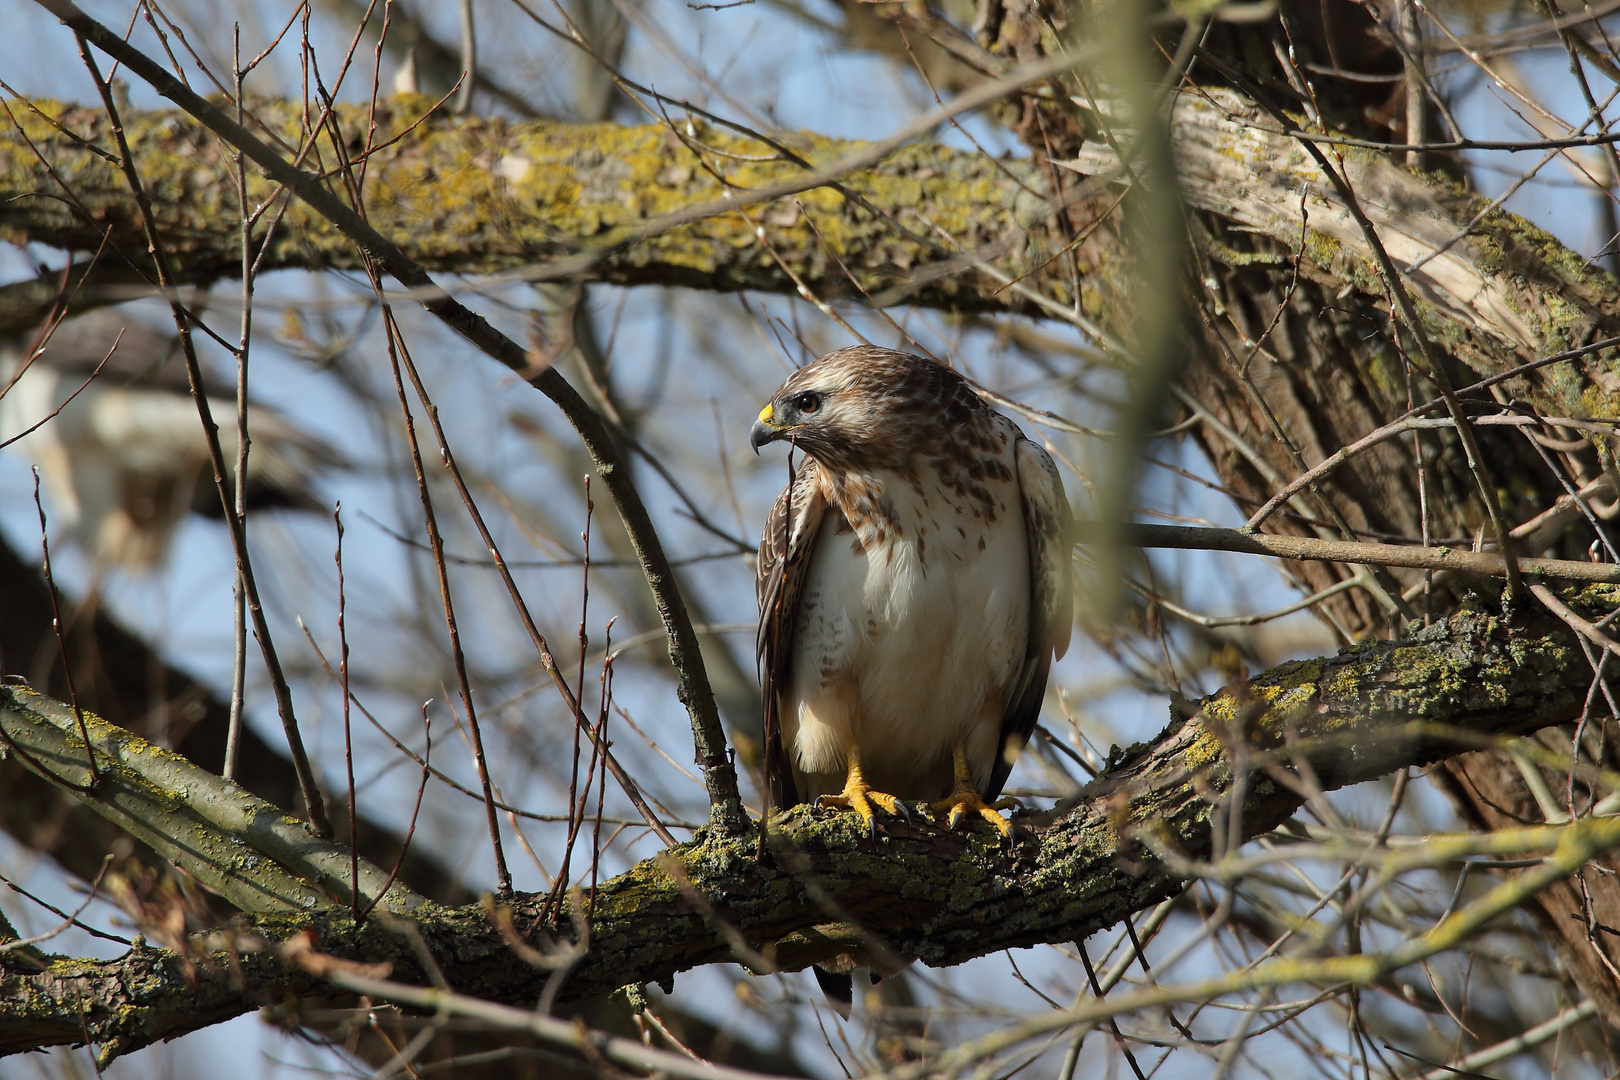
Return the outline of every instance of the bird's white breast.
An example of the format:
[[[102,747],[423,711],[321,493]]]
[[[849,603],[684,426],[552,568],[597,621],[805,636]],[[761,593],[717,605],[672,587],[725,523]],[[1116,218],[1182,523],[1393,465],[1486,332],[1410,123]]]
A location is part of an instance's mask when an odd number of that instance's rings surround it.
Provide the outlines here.
[[[856,741],[865,775],[875,787],[905,799],[939,799],[950,789],[952,744],[965,739],[977,784],[983,785],[998,750],[1000,726],[1026,651],[1030,597],[1027,541],[1013,459],[1012,437],[1003,446],[1007,479],[981,482],[991,501],[969,500],[925,466],[916,480],[894,474],[873,476],[885,522],[850,529],[842,515],[829,511],[818,535],[798,613],[783,718],[784,741],[800,775],[802,796],[839,790],[843,783],[847,746]]]

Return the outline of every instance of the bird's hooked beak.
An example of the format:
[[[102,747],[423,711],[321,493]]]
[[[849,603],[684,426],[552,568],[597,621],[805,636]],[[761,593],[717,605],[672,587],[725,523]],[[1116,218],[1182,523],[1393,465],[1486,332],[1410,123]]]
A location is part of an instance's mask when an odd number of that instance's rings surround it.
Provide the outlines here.
[[[773,423],[773,405],[767,404],[760,412],[750,431],[750,444],[757,456],[763,445],[773,441],[781,435],[781,429]]]

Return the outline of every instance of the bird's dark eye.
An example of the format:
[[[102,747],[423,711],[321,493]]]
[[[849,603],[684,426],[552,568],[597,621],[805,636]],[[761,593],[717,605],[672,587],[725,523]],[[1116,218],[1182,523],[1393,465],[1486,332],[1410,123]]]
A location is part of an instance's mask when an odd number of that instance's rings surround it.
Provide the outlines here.
[[[798,411],[805,414],[810,414],[815,412],[819,409],[821,402],[820,396],[816,392],[807,391],[799,394],[793,399],[793,404]]]

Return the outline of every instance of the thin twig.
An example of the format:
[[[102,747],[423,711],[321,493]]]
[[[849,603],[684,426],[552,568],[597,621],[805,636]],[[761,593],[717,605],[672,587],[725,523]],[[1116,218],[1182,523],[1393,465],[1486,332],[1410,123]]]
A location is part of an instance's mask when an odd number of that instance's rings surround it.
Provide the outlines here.
[[[696,753],[704,773],[714,824],[731,832],[743,829],[747,820],[695,631],[659,538],[627,468],[601,419],[553,367],[530,377],[529,381],[557,404],[581,438],[621,515],[670,637],[671,660],[677,674],[679,696],[691,717]],[[382,268],[423,298],[424,307],[488,355],[519,372],[531,364],[525,349],[440,289],[424,269],[321,184],[138,51],[68,0],[38,0],[48,11],[151,84],[155,90],[235,146],[378,261]],[[1076,61],[1049,61],[1018,70],[1026,81]],[[951,103],[957,113],[987,102],[969,93]],[[798,191],[819,184],[794,185]],[[853,167],[840,161],[838,171]]]
[[[0,442],[0,449],[7,447],[33,433],[55,418],[96,379],[115,353],[124,333],[124,328],[120,328],[119,333],[112,347],[87,378],[58,405],[37,422]],[[30,353],[23,366],[25,369],[40,354],[37,348]],[[20,370],[13,375],[13,382],[22,374]],[[4,396],[5,390],[0,390],[0,397]]]
[[[0,882],[12,891],[50,912],[69,921],[75,926],[93,937],[129,947],[133,944],[130,939],[108,933],[81,921],[75,916],[37,896],[8,877],[4,873],[0,873]]]
[[[1416,414],[1439,406],[1443,402],[1433,401],[1408,410],[1408,414],[1377,429],[1348,446],[1343,447],[1311,468],[1299,474],[1258,509],[1241,528],[1246,532],[1254,531],[1280,506],[1316,480],[1337,468],[1351,458],[1381,443],[1409,431],[1457,427],[1454,418],[1422,418]],[[1514,415],[1490,415],[1469,418],[1474,426],[1496,426],[1525,427],[1546,424],[1581,425],[1595,428],[1605,434],[1620,434],[1613,422],[1597,425],[1571,418],[1530,417]]]
[[[358,915],[357,922],[363,921],[389,891],[404,865],[410,849],[428,781],[431,774],[431,751],[432,745],[431,722],[428,710],[429,702],[424,702],[422,708],[425,746],[421,759],[422,771],[407,832],[402,840],[400,852],[384,884],[373,899]]]
[[[1505,561],[1499,552],[1463,551],[1447,547],[1428,547],[1358,542],[1268,534],[1249,534],[1233,529],[1131,523],[1124,529],[1123,542],[1141,547],[1228,551],[1293,559],[1454,571],[1493,577],[1506,575]],[[1523,558],[1517,560],[1524,574],[1569,581],[1620,583],[1620,565],[1555,559]],[[1082,544],[1101,543],[1108,534],[1100,522],[1080,521],[1075,523],[1077,541]]]
[[[236,363],[236,407],[237,449],[234,474],[236,514],[245,523],[247,510],[246,491],[250,443],[247,405],[249,349],[251,338],[255,262],[252,258],[253,212],[249,204],[245,163],[241,150],[231,148],[240,213],[242,278],[240,327]],[[233,672],[225,754],[221,775],[229,779],[235,775],[245,697],[247,650],[247,618],[245,580],[239,569],[233,580]],[[240,26],[233,24],[233,69],[238,124],[245,120],[242,93],[245,74],[240,61]]]
[[[110,852],[104,856],[100,867],[91,883],[87,894],[80,906],[71,913],[64,916],[61,924],[54,929],[38,935],[0,942],[0,957],[10,951],[25,948],[51,940],[76,925],[80,925],[78,919],[98,897],[101,883],[116,855]]]
[[[613,710],[612,694],[613,654],[611,648],[611,636],[614,620],[610,618],[604,629],[603,656],[599,681],[599,709],[593,744],[605,750],[609,743],[607,736],[607,722]],[[593,828],[593,845],[591,867],[591,883],[589,897],[590,910],[594,910],[602,852],[601,834],[605,796],[605,783],[608,770],[604,764],[599,774],[596,813]]]
[[[1532,583],[1529,588],[1533,596],[1543,604],[1550,612],[1588,640],[1602,649],[1620,657],[1620,644],[1592,623],[1584,619],[1560,601],[1556,595],[1545,586],[1538,583]]]
[[[122,171],[140,210],[143,227],[162,291],[170,296],[169,305],[176,324],[192,396],[198,410],[216,486],[233,547],[234,556],[246,590],[249,610],[271,682],[302,796],[314,831],[322,840],[332,837],[332,829],[298,728],[290,690],[273,643],[252,570],[245,529],[232,498],[217,430],[203,385],[200,367],[191,333],[193,319],[173,295],[174,278],[165,247],[156,230],[156,213],[137,171],[119,115],[112,90],[102,76],[88,48],[87,35],[77,33],[82,57],[101,95],[118,148]],[[171,78],[143,55],[140,60],[166,79]],[[96,23],[93,29],[103,38],[109,33]],[[192,92],[176,82],[187,94]]]
[[[497,812],[480,729],[478,723],[448,576],[448,568],[443,558],[443,542],[427,480],[402,372],[402,357],[408,355],[391,310],[384,306],[384,319],[386,344],[426,528],[428,532],[457,682],[472,741],[475,764],[479,777],[496,866],[497,888],[503,896],[511,893],[512,883],[501,840]],[[379,284],[372,270],[374,287]],[[428,405],[429,416],[436,412]]]
[[[576,710],[574,717],[569,785],[566,804],[569,817],[564,853],[552,891],[541,911],[542,918],[555,914],[570,880],[572,855],[579,831],[583,826],[584,811],[592,777],[588,773],[585,798],[578,797],[581,741],[586,726],[582,711]],[[580,535],[582,542],[582,581],[580,617],[577,629],[578,659],[576,680],[572,701],[583,702],[583,682],[588,653],[587,627],[589,607],[591,562],[590,557],[591,522],[594,505],[590,496],[590,479],[587,475],[584,479],[584,527]],[[593,735],[591,767],[594,773],[598,740]]]
[[[706,1062],[697,1062],[678,1054],[646,1048],[638,1041],[590,1030],[578,1021],[554,1018],[529,1009],[520,1009],[446,991],[384,980],[336,968],[325,976],[332,982],[358,993],[431,1010],[441,1009],[507,1030],[526,1031],[545,1041],[599,1054],[611,1061],[688,1080],[770,1080],[765,1074]]]
[[[337,626],[339,642],[339,676],[343,698],[343,733],[347,786],[349,843],[351,862],[351,909],[359,920],[361,901],[359,890],[359,862],[356,823],[356,799],[349,682],[349,648],[346,633],[346,586],[343,562],[343,548],[344,528],[341,518],[341,501],[335,505],[333,515],[336,533],[335,560],[337,576]]]
[[[1419,1080],[1450,1080],[1471,1075],[1477,1070],[1505,1060],[1546,1041],[1576,1023],[1595,1016],[1598,1010],[1595,1002],[1589,999],[1581,1004],[1565,1010],[1543,1023],[1527,1029],[1520,1034],[1456,1060],[1454,1064],[1440,1065],[1423,1074]]]
[[[94,750],[90,740],[84,715],[77,696],[60,610],[58,596],[51,565],[46,516],[40,496],[40,471],[37,465],[32,468],[34,482],[33,493],[39,520],[42,550],[42,569],[51,604],[53,630],[57,639],[65,683],[88,761],[89,781],[84,787],[84,791],[93,792],[99,779],[99,773]]]
[[[477,47],[473,6],[472,0],[459,0],[459,25],[462,49],[461,58],[463,75],[455,106],[455,113],[464,115],[471,111],[472,96],[477,74]]]
[[[1147,1080],[1134,1055],[1127,1044],[1115,1018],[1109,1017],[1107,1022],[1114,1037],[1115,1043],[1125,1058],[1137,1080]],[[1083,942],[1077,940],[1075,944],[1094,998],[1100,1000],[1105,996]],[[1073,1054],[1078,1055],[1081,1035],[1073,1045]]]

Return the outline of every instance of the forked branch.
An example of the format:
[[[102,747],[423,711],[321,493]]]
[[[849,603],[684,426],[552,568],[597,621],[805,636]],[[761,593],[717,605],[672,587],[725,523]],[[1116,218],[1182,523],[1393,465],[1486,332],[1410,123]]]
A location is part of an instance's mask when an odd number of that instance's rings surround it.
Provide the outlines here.
[[[665,553],[628,469],[599,417],[554,367],[533,374],[526,350],[439,288],[425,270],[324,186],[320,178],[298,168],[247,129],[169,74],[165,69],[66,0],[38,0],[79,35],[150,83],[152,87],[244,154],[330,222],[401,283],[421,297],[424,307],[486,354],[521,373],[559,407],[584,443],[616,506],[641,563],[669,637],[670,658],[677,674],[678,696],[690,714],[697,757],[703,772],[716,825],[739,830],[745,821],[736,778],[692,623]]]
[[[561,992],[565,999],[591,995],[736,958],[719,922],[784,971],[870,947],[878,927],[885,949],[938,967],[1007,948],[1077,940],[1179,892],[1190,875],[1221,875],[1211,821],[1237,821],[1235,835],[1251,838],[1283,824],[1305,801],[1304,774],[1325,791],[1430,762],[1576,716],[1585,692],[1569,675],[1583,663],[1574,631],[1548,614],[1511,623],[1469,608],[1400,642],[1374,641],[1330,658],[1288,663],[1180,710],[1154,740],[1114,755],[1106,772],[1056,813],[1021,815],[1028,834],[1011,851],[992,835],[945,831],[921,820],[872,838],[837,813],[827,817],[802,806],[785,813],[771,832],[782,839],[771,860],[758,861],[750,840],[714,830],[599,885],[590,915],[590,947]],[[395,980],[421,976],[416,951],[385,919],[355,927],[352,913],[310,886],[314,909],[265,915],[178,952],[144,948],[113,961],[58,963],[48,970],[0,970],[0,1051],[80,1041],[79,1009],[92,1039],[113,1055],[245,1012],[271,997],[319,992],[325,984],[308,967],[282,962],[277,943],[307,929],[319,950],[344,960],[391,964]],[[479,906],[443,910],[428,905],[409,912],[447,980],[499,1003],[532,1004],[548,976],[513,951]],[[31,731],[53,729],[58,742],[73,740],[71,711],[13,687],[0,696],[0,743],[15,752]],[[36,762],[71,785],[81,779],[83,754],[67,746]],[[520,934],[535,929],[544,896],[519,894],[510,911]],[[1594,586],[1565,600],[1590,616],[1615,604],[1612,587]],[[206,840],[249,853],[255,838],[215,827]],[[338,855],[328,876],[338,898],[347,894],[347,860]],[[575,937],[570,921],[560,914],[538,929],[561,941]],[[94,719],[90,729],[110,747],[128,737]],[[143,754],[167,768],[191,767],[158,750]],[[170,824],[143,825],[140,810],[131,825],[166,834]],[[190,818],[183,836],[195,842],[198,827]],[[280,860],[268,873],[295,877]],[[1234,783],[1234,761],[1244,761],[1242,783]]]

